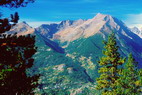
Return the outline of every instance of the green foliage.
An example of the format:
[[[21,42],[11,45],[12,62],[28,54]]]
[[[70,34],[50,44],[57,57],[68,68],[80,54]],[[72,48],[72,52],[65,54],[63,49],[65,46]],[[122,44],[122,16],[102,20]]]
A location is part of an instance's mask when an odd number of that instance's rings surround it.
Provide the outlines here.
[[[97,85],[96,89],[101,90],[103,95],[116,95],[117,93],[117,81],[119,77],[119,74],[118,74],[120,70],[119,66],[120,66],[124,63],[124,59],[121,58],[119,53],[118,50],[119,47],[117,46],[116,39],[114,33],[113,33],[108,37],[108,41],[103,43],[106,45],[104,46],[105,50],[103,52],[104,56],[100,58],[99,63],[100,67],[98,72],[100,73],[100,77],[98,78],[97,79]]]
[[[39,47],[35,56],[35,64],[33,70],[34,73],[40,73],[42,76],[39,82],[40,86],[36,90],[38,95],[45,94],[52,95],[51,93],[58,95],[62,94],[63,95],[68,93],[78,95],[101,95],[101,93],[99,93],[103,90],[96,90],[95,88],[96,84],[92,83],[92,85],[88,83],[91,83],[88,79],[89,76],[94,82],[95,80],[95,79],[98,75],[97,68],[98,70],[98,64],[96,64],[97,60],[98,60],[98,56],[102,56],[101,52],[103,48],[104,45],[102,43],[103,38],[107,38],[107,35],[103,36],[99,34],[97,34],[93,36],[88,38],[82,38],[74,41],[69,44],[67,43],[63,44],[66,50],[66,54],[60,54],[54,51],[47,46],[42,42],[40,38],[37,38],[36,45]],[[124,46],[125,47],[121,47],[121,52],[119,48],[118,50],[124,57],[123,52],[128,55],[128,50],[124,50],[128,48]],[[107,68],[105,69],[101,69],[105,71],[99,71],[102,72],[109,71],[113,73],[115,69],[116,68]],[[61,71],[56,67],[60,67],[63,63],[66,67]],[[108,95],[114,94],[118,91],[114,89],[113,93],[110,92],[104,93]],[[121,42],[123,45],[125,41],[121,40],[117,40],[119,46],[121,46]],[[119,65],[118,68],[121,68],[121,65]],[[108,76],[102,75],[103,78],[103,76],[107,77]],[[57,86],[58,84],[58,88],[54,88]],[[97,39],[97,41],[95,40],[93,39]],[[84,75],[84,71],[86,72]],[[65,89],[62,88],[66,87],[65,88]],[[121,59],[119,62],[120,63]],[[118,70],[119,71],[122,69]]]
[[[10,19],[6,18],[0,19],[0,34],[4,33],[8,31],[15,25],[16,25],[17,22],[18,24],[19,16],[17,12],[13,15],[14,14],[11,14],[11,18]]]
[[[35,41],[35,36],[28,35],[26,36],[19,36],[19,38],[16,34],[10,35],[9,35],[5,32],[8,32],[12,27],[18,23],[19,17],[18,13],[17,12],[13,15],[12,13],[10,18],[1,18],[0,21],[0,94],[3,95],[24,95],[33,94],[33,90],[36,86],[37,88],[37,83],[36,83],[39,76],[27,76],[26,71],[28,69],[32,67],[34,60],[32,57],[35,53],[36,52]],[[4,7],[13,8],[23,7],[27,5],[29,2],[33,2],[35,0],[1,0],[0,2],[0,6]],[[0,15],[2,15],[1,13]]]
[[[34,44],[35,42],[35,36],[28,35],[26,36],[21,36],[17,37],[17,35],[2,35],[0,39],[0,89],[1,95],[18,94],[28,94],[33,93],[33,88],[34,88],[38,85],[34,82],[36,82],[38,78],[38,76],[35,76],[27,77],[26,72],[27,69],[32,67],[34,60],[32,57],[35,53],[36,52],[36,48]]]
[[[34,56],[35,60],[35,64],[31,70],[32,71],[34,71],[30,73],[40,73],[41,77],[39,79],[39,85],[37,89],[35,90],[36,94],[40,95],[44,94],[53,95],[68,95],[76,93],[76,95],[84,95],[84,92],[86,95],[90,95],[87,93],[92,92],[90,93],[95,93],[96,91],[94,86],[96,86],[91,82],[90,82],[97,74],[94,74],[95,70],[97,72],[96,68],[97,68],[95,64],[93,64],[92,60],[94,60],[90,57],[88,58],[84,56],[82,56],[74,52],[73,53],[61,54],[56,52],[45,45],[44,44],[40,38],[37,38],[40,36],[36,36],[36,41],[37,39],[36,46],[38,46],[37,52]]]
[[[122,90],[118,93],[122,95],[127,95],[131,93],[131,95],[140,95],[141,93],[142,82],[141,79],[142,79],[141,74],[141,69],[138,69],[137,64],[137,63],[133,57],[131,53],[128,57],[128,59],[125,65],[120,74],[121,75],[118,81],[119,89],[120,90]]]

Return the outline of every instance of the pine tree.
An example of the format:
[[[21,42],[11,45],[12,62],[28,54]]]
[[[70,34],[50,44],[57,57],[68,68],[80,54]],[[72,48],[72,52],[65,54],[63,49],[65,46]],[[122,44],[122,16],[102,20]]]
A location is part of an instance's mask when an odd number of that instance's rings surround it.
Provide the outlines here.
[[[10,35],[8,36],[4,36],[4,38],[1,38],[0,41],[0,94],[2,95],[6,95],[25,94],[23,95],[31,94],[33,93],[33,89],[38,86],[37,85],[38,76],[27,76],[26,74],[26,70],[32,67],[34,60],[32,57],[35,52],[36,52],[36,48],[34,44],[35,42],[35,36],[28,35],[26,36],[21,36],[17,37],[17,35]]]
[[[141,69],[138,69],[137,63],[133,57],[131,53],[128,57],[128,59],[125,65],[124,64],[124,68],[122,69],[118,83],[119,83],[119,86],[121,91],[118,93],[121,95],[129,95],[131,92],[131,95],[140,95],[141,93],[142,82],[141,79],[142,78],[141,75]]]
[[[101,90],[102,94],[103,95],[117,95],[118,90],[117,87],[117,81],[119,77],[120,66],[124,63],[124,57],[123,59],[121,58],[119,53],[118,51],[119,47],[117,45],[115,35],[113,32],[108,38],[108,41],[103,43],[106,45],[104,46],[105,50],[103,52],[104,56],[100,58],[99,63],[100,67],[98,72],[100,73],[100,77],[98,78],[97,79],[97,85],[96,89]]]
[[[19,16],[17,12],[13,15],[12,13],[11,15],[11,19],[6,18],[2,19],[0,19],[0,34],[4,33],[8,31],[15,25],[16,25],[17,22],[18,24]],[[0,35],[0,36],[4,36],[2,35]]]
[[[12,27],[18,23],[19,18],[18,13],[13,14],[15,15],[11,15],[11,19],[7,18],[0,19],[0,95],[29,95],[33,94],[33,89],[38,86],[37,81],[39,76],[27,76],[26,72],[27,70],[28,69],[32,67],[34,60],[32,57],[35,53],[36,52],[35,41],[35,36],[33,35],[18,36],[15,34],[10,35],[2,34],[9,31]],[[0,2],[0,6],[13,8],[12,7],[18,8],[18,7],[26,5],[29,2],[34,0],[3,0],[1,1]]]

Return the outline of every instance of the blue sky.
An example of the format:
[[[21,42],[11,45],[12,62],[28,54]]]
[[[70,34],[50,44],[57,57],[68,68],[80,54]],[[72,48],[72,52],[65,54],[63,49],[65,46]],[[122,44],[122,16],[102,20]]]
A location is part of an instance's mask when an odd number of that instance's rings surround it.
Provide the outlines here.
[[[35,3],[29,4],[28,5],[28,6],[23,8],[13,9],[2,8],[1,11],[2,11],[4,16],[6,17],[9,16],[10,13],[19,12],[20,17],[20,21],[24,21],[28,22],[31,26],[36,27],[42,24],[54,22],[58,22],[64,20],[71,20],[84,19],[88,19],[92,18],[98,13],[108,14],[118,18],[125,22],[126,24],[127,25],[131,27],[133,26],[142,27],[142,0],[36,0]]]

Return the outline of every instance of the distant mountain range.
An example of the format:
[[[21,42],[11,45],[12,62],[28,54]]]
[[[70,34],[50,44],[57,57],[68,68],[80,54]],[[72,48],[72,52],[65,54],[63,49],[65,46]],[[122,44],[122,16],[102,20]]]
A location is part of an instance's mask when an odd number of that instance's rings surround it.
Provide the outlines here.
[[[141,50],[142,44],[141,45],[142,38],[142,31],[135,27],[131,29],[126,26],[121,20],[119,20],[116,18],[109,15],[106,15],[98,13],[94,18],[87,20],[82,20],[82,19],[74,21],[70,20],[62,21],[61,23],[57,24],[44,24],[34,29],[31,27],[25,22],[20,23],[15,26],[10,32],[13,33],[18,32],[19,35],[23,35],[33,33],[37,33],[41,35],[44,40],[47,39],[52,41],[59,42],[61,47],[65,48],[66,47],[70,46],[74,41],[77,41],[81,39],[88,39],[96,35],[100,35],[100,38],[102,35],[102,39],[105,40],[106,40],[108,35],[109,34],[113,31],[111,30],[115,31],[115,33],[117,37],[118,43],[122,48],[126,48],[127,50],[127,47],[131,48],[132,50],[131,52],[135,54],[136,52],[136,56],[141,56],[142,48]],[[94,38],[93,40],[97,41],[98,40]],[[123,41],[125,43],[120,43]],[[127,46],[124,46],[125,45]]]
[[[35,65],[32,69],[32,74],[35,73],[40,73],[42,76],[40,80],[40,88],[38,88],[42,90],[37,90],[37,93],[42,93],[42,95],[45,91],[46,93],[52,89],[48,88],[51,86],[51,87],[56,89],[57,85],[62,88],[63,87],[65,91],[62,92],[76,90],[74,91],[79,94],[78,89],[84,91],[85,87],[88,87],[88,89],[91,89],[92,85],[90,83],[94,82],[96,77],[98,76],[97,70],[98,68],[98,62],[97,64],[98,58],[102,56],[102,51],[104,46],[102,42],[103,40],[107,40],[109,34],[110,34],[113,30],[115,34],[117,39],[117,44],[120,48],[119,51],[123,57],[127,57],[128,53],[132,53],[135,58],[139,63],[139,67],[142,67],[142,31],[141,31],[137,28],[136,27],[131,29],[126,26],[122,21],[116,18],[109,15],[106,15],[98,13],[94,18],[87,20],[82,20],[82,19],[74,21],[68,20],[60,22],[62,23],[56,24],[44,24],[34,29],[32,28],[24,22],[20,23],[11,30],[12,34],[14,32],[18,32],[19,35],[23,35],[33,33],[36,35],[36,45],[38,48],[38,50],[34,57],[35,59]],[[66,87],[66,84],[68,84],[70,88]],[[59,83],[54,84],[55,82],[59,81]]]

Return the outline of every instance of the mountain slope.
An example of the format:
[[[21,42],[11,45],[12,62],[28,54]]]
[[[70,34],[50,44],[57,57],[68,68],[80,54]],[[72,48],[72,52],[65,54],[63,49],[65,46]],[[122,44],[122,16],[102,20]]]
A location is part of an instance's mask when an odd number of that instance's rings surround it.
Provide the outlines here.
[[[80,60],[80,62],[73,58],[74,56],[74,55],[62,53],[59,53],[55,51],[46,45],[45,46],[44,40],[42,40],[40,35],[37,35],[36,38],[36,45],[38,48],[37,52],[34,56],[35,61],[34,66],[31,70],[30,73],[33,74],[37,73],[41,75],[39,82],[39,87],[34,91],[38,94],[56,94],[56,95],[60,94],[64,95],[71,92],[77,93],[81,93],[76,90],[82,91],[86,88],[93,87],[92,82],[94,81],[87,72],[87,69],[82,66],[82,62],[85,62],[84,64],[88,64],[85,61],[88,58]],[[90,67],[92,68],[89,70],[93,72],[96,67],[92,62],[91,61],[91,59],[90,59],[87,61],[91,63]],[[84,58],[83,56],[82,58]],[[87,87],[88,86],[90,87]]]
[[[109,15],[98,14],[92,19],[90,19],[81,24],[76,26],[77,27],[69,27],[65,29],[54,34],[54,38],[55,40],[59,40],[61,44],[65,49],[66,51],[71,52],[77,51],[80,55],[87,55],[88,58],[90,54],[89,52],[94,52],[95,50],[95,54],[93,57],[97,58],[95,59],[97,60],[101,53],[101,51],[103,48],[103,46],[102,41],[107,39],[108,35],[113,31],[114,31],[117,38],[118,44],[120,47],[120,51],[125,57],[128,53],[132,52],[138,62],[140,63],[142,62],[141,58],[142,50],[142,43],[141,45],[142,39],[134,33],[121,21],[116,18]],[[140,66],[142,65],[140,64],[139,64]]]
[[[35,59],[34,67],[31,70],[31,74],[38,73],[41,75],[39,82],[40,84],[38,88],[37,88],[35,92],[40,95],[43,94],[48,94],[65,95],[69,94],[76,95],[81,94],[88,95],[85,93],[89,92],[94,94],[92,95],[95,95],[96,91],[94,90],[95,86],[95,80],[98,75],[98,64],[97,62],[102,55],[102,51],[104,46],[104,44],[102,44],[102,41],[107,40],[109,34],[110,34],[113,30],[115,34],[117,39],[117,45],[120,47],[119,52],[120,52],[122,56],[127,57],[128,54],[131,53],[133,54],[135,58],[139,63],[139,67],[142,67],[142,43],[141,45],[142,40],[138,35],[134,33],[121,21],[116,18],[109,15],[98,14],[93,18],[88,20],[64,21],[58,24],[43,25],[37,28],[36,28],[35,32],[36,36],[36,45],[38,48],[37,52],[34,57]],[[61,51],[63,50],[64,52]]]

